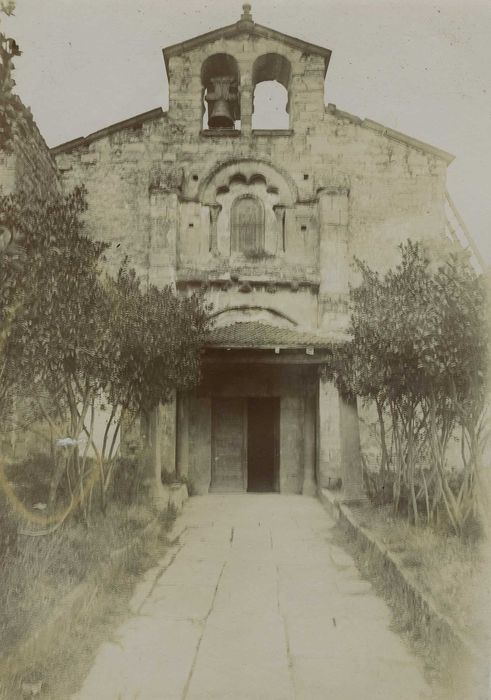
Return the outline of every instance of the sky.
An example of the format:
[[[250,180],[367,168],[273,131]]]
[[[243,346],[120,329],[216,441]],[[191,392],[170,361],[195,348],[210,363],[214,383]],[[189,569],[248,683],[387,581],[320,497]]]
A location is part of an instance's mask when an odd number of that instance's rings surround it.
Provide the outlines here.
[[[326,81],[326,102],[335,103],[339,109],[376,121],[441,148],[457,156],[448,171],[448,190],[488,264],[491,260],[491,0],[301,0],[255,0],[251,5],[255,22],[333,50]],[[167,83],[161,48],[236,21],[241,13],[241,2],[226,0],[40,0],[18,0],[15,16],[1,21],[8,34],[16,38],[24,54],[16,60],[16,91],[30,108],[49,147],[86,134],[158,106],[167,107]]]

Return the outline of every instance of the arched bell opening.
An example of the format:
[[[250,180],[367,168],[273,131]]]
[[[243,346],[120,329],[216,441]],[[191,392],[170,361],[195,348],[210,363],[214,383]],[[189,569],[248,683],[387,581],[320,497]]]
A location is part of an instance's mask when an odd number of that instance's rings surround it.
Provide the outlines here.
[[[289,103],[289,93],[291,77],[291,66],[289,61],[281,55],[272,53],[260,56],[256,59],[253,69],[253,85],[254,89],[253,100],[252,129],[286,129],[290,128]]]
[[[240,76],[237,62],[230,54],[220,53],[208,57],[203,63],[201,71],[201,78],[203,90],[203,129],[240,129],[240,105],[239,92]]]

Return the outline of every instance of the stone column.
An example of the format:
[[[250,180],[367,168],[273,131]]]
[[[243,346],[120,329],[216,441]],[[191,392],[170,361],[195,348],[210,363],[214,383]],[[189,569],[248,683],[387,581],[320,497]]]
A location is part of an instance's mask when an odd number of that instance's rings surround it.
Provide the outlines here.
[[[142,477],[142,482],[144,497],[159,509],[163,509],[167,508],[168,502],[168,496],[163,488],[161,476],[161,458],[160,431],[161,415],[159,406],[152,411],[149,415],[143,416],[141,420],[142,432],[143,448],[139,456],[141,461]]]
[[[352,502],[363,500],[365,496],[363,484],[359,427],[359,422],[356,397],[350,397],[340,396],[341,450],[341,461],[343,496],[345,501]]]
[[[305,397],[304,418],[304,474],[302,490],[302,495],[313,496],[316,494],[315,466],[315,454],[316,450],[315,439],[316,408],[315,403],[315,397],[308,395]]]
[[[219,203],[214,205],[209,205],[210,219],[210,228],[209,249],[212,255],[218,255],[218,246],[217,229],[218,217],[222,207]]]
[[[160,405],[158,409],[159,415],[159,424],[158,426],[159,444],[160,472],[164,471],[171,475],[176,475],[176,434],[177,412],[176,392],[173,392],[171,399],[166,403]]]
[[[142,437],[144,448],[141,454],[143,487],[147,498],[159,508],[166,508],[168,504],[168,492],[162,485],[162,471],[164,470],[169,473],[175,473],[176,461],[176,404],[175,396],[168,403],[157,406],[149,415],[142,417]]]
[[[189,395],[183,392],[178,395],[177,400],[177,444],[176,467],[178,477],[184,478],[188,478],[189,470]]]
[[[252,130],[253,99],[253,86],[250,80],[244,80],[244,78],[240,88],[240,100],[241,122],[241,131],[243,135],[250,135]]]
[[[274,205],[273,208],[276,217],[277,235],[277,240],[276,253],[282,255],[285,251],[285,217],[286,207],[283,205]]]
[[[145,427],[144,422],[141,416],[135,416],[127,412],[123,418],[120,430],[120,440],[119,449],[120,455],[124,458],[138,458],[145,446],[145,440],[144,433]]]
[[[340,421],[340,403],[338,391],[332,382],[320,377],[318,392],[317,471],[317,482],[319,487],[333,489],[337,487],[341,478],[341,444]]]
[[[343,328],[347,322],[347,303],[349,288],[348,282],[349,276],[348,241],[348,189],[343,187],[323,188],[318,193],[320,282],[319,295],[319,312],[318,325],[332,330]]]

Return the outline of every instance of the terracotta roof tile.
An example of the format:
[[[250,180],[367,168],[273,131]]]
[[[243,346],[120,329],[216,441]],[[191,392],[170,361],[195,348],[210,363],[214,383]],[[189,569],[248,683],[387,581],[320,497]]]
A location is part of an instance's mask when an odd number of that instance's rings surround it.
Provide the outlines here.
[[[321,336],[311,333],[299,331],[294,329],[277,327],[256,321],[248,321],[246,322],[237,322],[230,325],[216,328],[212,330],[206,343],[208,347],[247,348],[304,348],[308,347],[329,348],[334,344],[342,342],[348,339],[347,335],[340,332],[325,334]]]

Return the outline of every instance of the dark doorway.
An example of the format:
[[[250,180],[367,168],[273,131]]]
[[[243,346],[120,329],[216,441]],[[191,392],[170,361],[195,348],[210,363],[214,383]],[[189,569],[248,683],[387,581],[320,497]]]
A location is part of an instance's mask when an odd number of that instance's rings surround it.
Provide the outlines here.
[[[278,453],[279,437],[279,398],[249,398],[248,401],[247,446],[248,492],[272,492],[279,491],[279,457]]]

